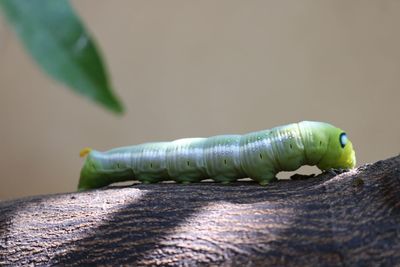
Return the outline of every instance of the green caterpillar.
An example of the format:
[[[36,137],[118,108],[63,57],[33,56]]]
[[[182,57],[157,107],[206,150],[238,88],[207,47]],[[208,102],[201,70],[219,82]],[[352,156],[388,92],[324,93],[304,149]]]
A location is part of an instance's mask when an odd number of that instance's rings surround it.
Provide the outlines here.
[[[88,155],[82,169],[78,189],[82,190],[101,187],[116,182],[130,180],[138,180],[145,183],[153,183],[168,180],[172,180],[183,183],[199,182],[204,179],[211,179],[218,182],[227,183],[234,181],[240,178],[249,177],[264,186],[275,179],[275,175],[281,171],[293,171],[304,165],[315,165],[322,170],[342,168],[346,169],[353,168],[356,163],[355,154],[352,144],[342,130],[327,123],[304,121],[266,130],[240,135],[223,135],[206,138],[190,138],[180,139],[170,142],[160,142],[148,143],[127,147],[116,148],[105,152],[100,152],[86,148],[81,151],[81,156]]]

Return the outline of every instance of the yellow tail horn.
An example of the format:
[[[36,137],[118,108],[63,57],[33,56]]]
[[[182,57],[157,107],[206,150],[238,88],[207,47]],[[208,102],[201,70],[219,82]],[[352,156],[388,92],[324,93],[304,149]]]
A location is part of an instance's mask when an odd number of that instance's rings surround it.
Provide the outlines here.
[[[81,156],[79,157],[84,157],[88,155],[92,150],[91,148],[87,147],[86,147],[82,149],[79,154]]]

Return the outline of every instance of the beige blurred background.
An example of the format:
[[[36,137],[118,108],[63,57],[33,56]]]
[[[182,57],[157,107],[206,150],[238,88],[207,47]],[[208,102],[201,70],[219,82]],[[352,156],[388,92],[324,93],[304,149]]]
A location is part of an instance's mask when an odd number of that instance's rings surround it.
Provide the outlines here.
[[[72,2],[97,40],[107,63],[115,89],[126,107],[126,114],[120,118],[71,92],[41,72],[24,50],[4,20],[0,17],[0,200],[31,195],[75,191],[83,161],[78,155],[81,148],[88,146],[101,150],[149,141],[232,133],[243,133],[303,120],[316,120],[329,122],[346,130],[355,146],[359,165],[396,155],[400,152],[399,100],[400,96],[400,1],[236,1],[230,0],[210,1],[116,1],[80,0]]]

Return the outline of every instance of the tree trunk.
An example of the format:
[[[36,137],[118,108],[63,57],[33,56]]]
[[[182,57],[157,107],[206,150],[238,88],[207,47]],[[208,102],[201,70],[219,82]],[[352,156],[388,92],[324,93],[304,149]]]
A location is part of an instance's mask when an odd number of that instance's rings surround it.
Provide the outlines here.
[[[186,185],[167,183],[145,185],[140,183],[130,187],[112,187],[84,192],[32,197],[0,203],[0,265],[114,265],[121,264],[144,265],[221,265],[249,266],[270,265],[304,266],[377,265],[391,266],[400,264],[400,155],[395,157],[369,165],[338,175],[327,173],[306,180],[278,181],[264,187],[252,182],[240,182],[227,185],[212,183],[202,183]]]

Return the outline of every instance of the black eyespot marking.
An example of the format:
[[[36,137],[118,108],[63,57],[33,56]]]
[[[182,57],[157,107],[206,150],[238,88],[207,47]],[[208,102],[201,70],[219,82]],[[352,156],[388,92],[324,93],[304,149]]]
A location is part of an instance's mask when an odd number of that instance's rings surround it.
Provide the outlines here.
[[[344,132],[340,134],[339,139],[340,144],[342,148],[344,148],[348,141],[348,139],[346,133],[345,134]]]

